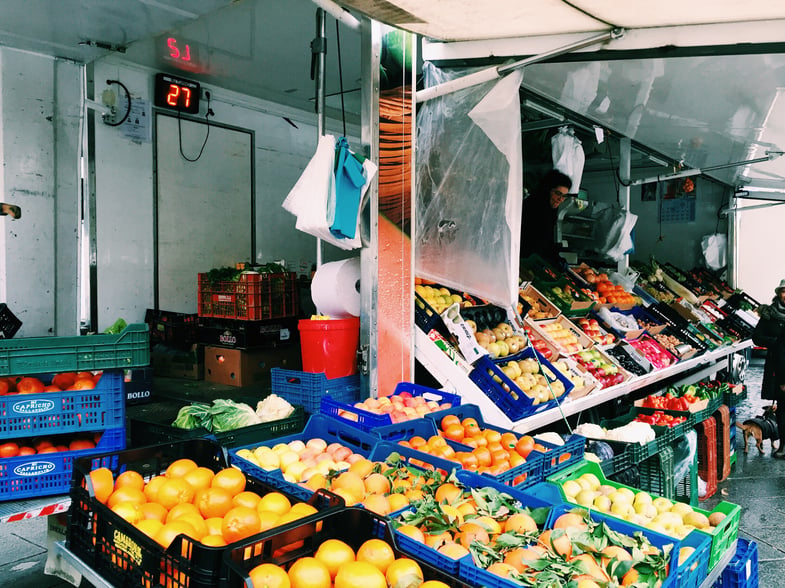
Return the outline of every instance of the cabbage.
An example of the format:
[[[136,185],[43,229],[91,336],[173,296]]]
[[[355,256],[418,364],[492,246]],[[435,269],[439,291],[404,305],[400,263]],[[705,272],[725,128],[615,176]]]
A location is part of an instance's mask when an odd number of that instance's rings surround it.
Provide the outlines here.
[[[210,405],[203,403],[195,403],[193,404],[181,407],[174,422],[172,424],[173,427],[190,430],[202,427],[211,430],[211,420]]]
[[[212,417],[212,430],[215,432],[222,432],[258,424],[262,422],[252,407],[244,403],[237,403],[228,399],[215,399],[210,410]]]

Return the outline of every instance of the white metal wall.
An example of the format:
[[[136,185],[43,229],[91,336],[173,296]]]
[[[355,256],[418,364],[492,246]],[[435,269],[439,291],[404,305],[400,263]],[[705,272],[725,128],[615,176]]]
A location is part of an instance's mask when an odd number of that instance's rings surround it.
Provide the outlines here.
[[[738,286],[761,303],[768,303],[774,295],[774,289],[785,276],[785,260],[781,254],[785,249],[785,205],[778,205],[738,213],[737,246],[737,264]],[[763,201],[745,199],[737,202],[739,208],[764,204]]]
[[[24,323],[18,336],[70,335],[77,333],[77,281],[78,143],[80,119],[80,65],[0,47],[0,161],[4,162],[0,176],[0,201],[21,205],[23,218],[13,221],[8,217],[0,217],[0,297]]]

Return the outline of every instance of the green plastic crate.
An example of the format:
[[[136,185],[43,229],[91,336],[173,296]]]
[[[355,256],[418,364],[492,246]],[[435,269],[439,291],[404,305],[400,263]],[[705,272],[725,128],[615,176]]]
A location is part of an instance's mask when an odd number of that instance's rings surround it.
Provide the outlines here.
[[[11,339],[0,341],[0,376],[18,375],[131,368],[148,366],[150,362],[149,337],[149,329],[146,323],[128,325],[119,335],[100,334],[85,336],[61,337],[46,337]]]
[[[675,491],[675,499],[681,502],[684,502],[694,507],[699,504],[698,489],[697,458],[697,451],[693,458],[693,462],[690,467],[687,474],[676,486]]]
[[[674,471],[673,449],[670,447],[664,447],[661,452],[654,456],[643,461],[638,465],[640,477],[640,489],[673,500],[675,496]]]

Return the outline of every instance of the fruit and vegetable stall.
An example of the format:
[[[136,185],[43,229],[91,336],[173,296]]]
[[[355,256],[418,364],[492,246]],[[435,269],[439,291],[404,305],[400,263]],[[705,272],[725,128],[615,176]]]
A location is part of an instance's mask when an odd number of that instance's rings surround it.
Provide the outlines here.
[[[527,280],[517,309],[493,308],[472,296],[419,282],[415,307],[419,334],[454,368],[442,389],[404,382],[377,398],[360,399],[357,375],[331,380],[320,374],[273,368],[271,396],[257,403],[222,400],[183,406],[168,426],[127,432],[122,371],[149,362],[147,325],[131,325],[118,335],[9,340],[0,343],[3,393],[0,397],[0,501],[10,504],[49,496],[53,512],[68,510],[65,538],[52,548],[64,566],[98,586],[254,586],[347,588],[564,586],[568,587],[756,585],[757,546],[738,537],[741,508],[723,500],[709,510],[701,505],[729,474],[734,458],[735,408],[746,392],[719,373],[723,358],[748,344],[746,337],[719,324],[720,317],[743,316],[720,286],[697,305],[675,298],[666,308],[636,292],[611,297],[605,279],[602,294],[539,262],[549,281]],[[564,430],[562,417],[619,397],[628,398],[627,412]],[[444,324],[446,319],[470,332],[469,347]],[[670,349],[655,337],[664,333],[674,341]]]

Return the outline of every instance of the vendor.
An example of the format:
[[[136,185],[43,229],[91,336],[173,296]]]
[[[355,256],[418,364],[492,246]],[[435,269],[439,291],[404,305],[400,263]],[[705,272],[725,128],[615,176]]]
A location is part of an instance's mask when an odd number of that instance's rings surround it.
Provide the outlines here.
[[[756,344],[767,347],[767,351],[764,369],[761,393],[761,399],[776,401],[777,407],[776,413],[779,438],[779,445],[777,451],[772,455],[777,458],[785,459],[785,280],[782,280],[775,290],[775,296],[770,304],[760,306],[757,311],[760,317],[760,323],[753,338]]]
[[[561,260],[559,256],[559,245],[555,242],[555,238],[558,208],[564,201],[569,193],[573,183],[568,176],[557,170],[551,170],[545,174],[536,191],[524,200],[522,210],[521,239],[520,255],[523,259],[535,253],[547,261],[561,266]]]

